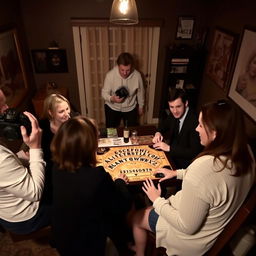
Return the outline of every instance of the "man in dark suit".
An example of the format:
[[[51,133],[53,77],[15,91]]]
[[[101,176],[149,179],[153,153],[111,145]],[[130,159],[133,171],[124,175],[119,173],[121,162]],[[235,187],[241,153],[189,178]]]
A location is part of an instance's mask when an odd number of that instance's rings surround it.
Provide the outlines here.
[[[199,134],[195,130],[198,124],[198,120],[196,115],[189,106],[187,97],[186,92],[182,89],[177,89],[175,88],[169,91],[168,102],[170,113],[165,119],[160,121],[159,127],[153,139],[153,147],[168,152],[171,160],[174,164],[176,169],[186,168],[192,161],[202,149],[200,142]]]

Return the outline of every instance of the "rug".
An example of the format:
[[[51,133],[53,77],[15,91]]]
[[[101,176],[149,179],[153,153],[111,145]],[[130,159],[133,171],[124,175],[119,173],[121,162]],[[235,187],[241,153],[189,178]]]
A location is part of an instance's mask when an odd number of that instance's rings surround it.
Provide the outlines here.
[[[0,256],[59,256],[58,252],[53,248],[49,245],[48,241],[49,239],[47,237],[34,240],[28,240],[16,242],[13,242],[8,232],[5,232],[0,238]]]

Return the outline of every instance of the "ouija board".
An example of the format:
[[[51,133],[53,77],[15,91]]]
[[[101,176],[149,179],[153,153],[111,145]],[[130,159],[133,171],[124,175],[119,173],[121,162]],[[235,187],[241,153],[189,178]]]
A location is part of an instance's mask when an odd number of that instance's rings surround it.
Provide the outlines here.
[[[129,182],[141,181],[147,178],[156,179],[152,173],[155,169],[160,168],[166,166],[171,166],[164,152],[156,150],[147,145],[136,145],[138,146],[115,147],[111,147],[104,153],[97,155],[98,165],[102,165],[107,172],[109,172],[113,179],[121,173],[126,174],[129,179]]]

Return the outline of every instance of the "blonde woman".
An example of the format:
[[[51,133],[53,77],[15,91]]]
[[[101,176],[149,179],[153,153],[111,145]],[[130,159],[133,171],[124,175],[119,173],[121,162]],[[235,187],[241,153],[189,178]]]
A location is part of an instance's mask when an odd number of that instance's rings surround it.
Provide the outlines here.
[[[50,94],[44,101],[43,118],[40,122],[40,126],[43,131],[42,136],[42,147],[44,155],[44,159],[46,162],[46,169],[45,176],[46,174],[44,192],[42,202],[51,204],[52,194],[51,174],[52,164],[51,156],[50,145],[55,133],[56,133],[63,122],[67,121],[70,117],[70,104],[68,100],[63,96],[59,94]]]

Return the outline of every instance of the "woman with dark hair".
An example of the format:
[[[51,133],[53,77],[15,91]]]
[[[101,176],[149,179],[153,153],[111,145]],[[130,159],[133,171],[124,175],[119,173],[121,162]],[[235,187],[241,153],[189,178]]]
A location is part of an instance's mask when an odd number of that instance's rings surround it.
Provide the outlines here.
[[[205,148],[187,168],[173,171],[161,168],[155,173],[164,173],[165,177],[159,180],[161,182],[164,180],[175,177],[183,180],[181,191],[172,196],[167,199],[160,197],[161,193],[160,182],[156,188],[151,180],[146,180],[143,185],[143,189],[149,198],[153,202],[153,206],[137,212],[134,217],[133,222],[133,231],[134,235],[136,256],[143,256],[145,251],[147,230],[151,231],[156,233],[156,247],[166,247],[168,255],[203,255],[211,248],[218,236],[237,211],[246,197],[254,181],[255,175],[255,162],[250,149],[247,143],[247,139],[244,130],[244,121],[241,111],[230,104],[227,100],[217,101],[203,106],[199,116],[199,124],[196,129],[200,136],[200,142]]]
[[[110,174],[106,172],[102,166],[96,167],[96,152],[98,145],[98,130],[91,120],[81,116],[77,116],[63,123],[57,132],[52,142],[51,147],[52,154],[55,164],[53,170],[53,234],[57,249],[62,256],[85,255],[91,255],[100,256],[104,255],[106,238],[110,231],[113,219],[118,218],[129,210],[131,203],[130,196],[126,187],[127,177],[121,173],[113,183]]]

